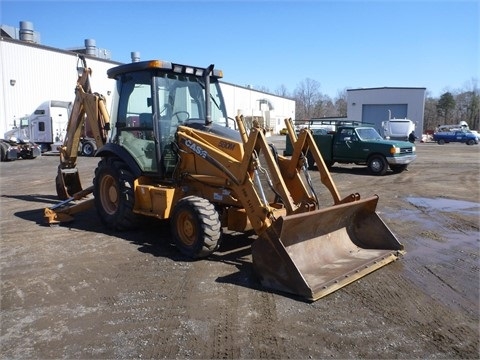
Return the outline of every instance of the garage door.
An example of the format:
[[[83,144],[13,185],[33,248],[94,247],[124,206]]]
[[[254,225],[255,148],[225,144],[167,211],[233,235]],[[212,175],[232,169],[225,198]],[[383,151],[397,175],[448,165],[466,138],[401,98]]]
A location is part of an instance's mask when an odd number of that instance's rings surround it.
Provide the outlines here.
[[[391,113],[391,118],[406,118],[407,116],[408,104],[383,104],[379,105],[373,104],[364,104],[362,108],[362,122],[373,124],[377,130],[381,129],[381,122],[389,119],[389,109]]]

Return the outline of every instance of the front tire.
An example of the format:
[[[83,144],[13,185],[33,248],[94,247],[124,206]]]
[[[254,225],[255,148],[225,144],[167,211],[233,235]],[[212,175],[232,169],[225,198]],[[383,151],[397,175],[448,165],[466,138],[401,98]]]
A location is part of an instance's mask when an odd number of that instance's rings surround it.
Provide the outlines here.
[[[313,154],[309,151],[308,150],[306,158],[308,163],[308,170],[315,170],[316,166],[316,163],[314,159]]]
[[[138,216],[133,211],[135,202],[134,191],[134,177],[125,163],[117,158],[105,158],[100,161],[95,171],[94,186],[94,200],[97,211],[102,222],[109,228],[119,231],[134,229],[138,226]]]
[[[388,167],[388,164],[385,158],[381,155],[373,155],[368,161],[368,168],[371,174],[380,176],[385,175],[386,172]]]
[[[205,257],[209,255],[218,249],[221,235],[221,224],[218,213],[212,203],[205,199],[195,196],[188,196],[178,201],[173,210],[171,218],[171,228],[176,246],[181,253],[193,259]]]
[[[401,165],[391,165],[390,167],[394,174],[400,173],[406,170],[408,165],[403,164]]]

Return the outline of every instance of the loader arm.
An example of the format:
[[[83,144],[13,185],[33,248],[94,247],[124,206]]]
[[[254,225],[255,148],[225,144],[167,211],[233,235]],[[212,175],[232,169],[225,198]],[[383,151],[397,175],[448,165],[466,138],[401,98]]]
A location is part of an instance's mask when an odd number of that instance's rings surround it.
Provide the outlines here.
[[[303,129],[297,138],[290,119],[285,120],[293,148],[293,155],[289,158],[278,156],[277,162],[267,147],[267,141],[260,129],[252,129],[252,131],[261,133],[262,139],[258,139],[255,143],[254,148],[256,152],[260,146],[276,181],[276,189],[283,195],[282,199],[292,198],[293,203],[298,204],[303,204],[302,209],[298,209],[293,206],[288,207],[288,214],[299,212],[311,211],[311,208],[305,209],[317,201],[313,194],[313,190],[309,191],[308,186],[308,179],[301,178],[301,172],[305,170],[306,152],[310,151],[318,165],[321,183],[329,190],[335,205],[353,201],[361,199],[358,193],[352,194],[342,199],[339,193],[317,146],[310,131]],[[240,115],[236,120],[246,148],[248,147],[248,139],[242,117]],[[317,203],[317,208],[321,205]]]
[[[308,131],[301,133],[299,140],[294,142],[294,154],[290,159],[280,156],[275,160],[265,136],[260,128],[254,127],[247,133],[242,115],[235,118],[243,144],[236,144],[242,151],[230,154],[218,146],[223,140],[188,127],[182,125],[178,129],[178,143],[183,153],[190,153],[196,160],[189,160],[187,156],[180,162],[179,175],[182,179],[188,178],[214,186],[221,186],[229,188],[234,192],[234,197],[237,205],[243,207],[256,233],[261,235],[271,224],[271,220],[279,217],[275,214],[290,215],[317,210],[320,206],[313,190],[302,176],[304,153],[310,147],[316,154],[317,162],[322,161],[321,155],[311,135]],[[333,199],[333,205],[358,200],[359,196],[351,195],[342,200],[325,165],[324,170],[321,174],[322,182],[329,190]],[[263,185],[259,183],[258,174],[262,170],[268,170],[270,185],[279,198],[278,203],[274,203],[266,199],[263,193]],[[260,164],[260,153],[267,164]],[[210,194],[204,193],[204,198],[211,198]]]
[[[224,140],[194,129],[184,126],[178,128],[177,136],[180,149],[181,159],[177,173],[183,182],[193,178],[195,183],[202,183],[212,187],[222,187],[230,189],[236,206],[243,208],[253,228],[257,234],[262,234],[278,216],[289,215],[316,209],[318,205],[315,197],[308,190],[300,176],[299,172],[294,172],[286,179],[273,155],[265,137],[260,128],[252,128],[247,136],[242,117],[237,117],[242,143],[231,142],[230,148],[240,148],[241,151],[228,153],[219,146]],[[280,199],[277,203],[266,199],[258,172],[262,170],[268,170],[271,186]],[[205,188],[192,185],[200,192],[203,197],[209,199],[213,197]],[[266,162],[265,167],[260,163],[260,153]]]
[[[302,166],[304,161],[306,161],[306,155],[307,151],[310,151],[317,165],[320,175],[321,181],[330,192],[333,198],[334,204],[338,204],[351,201],[357,199],[357,194],[353,195],[350,195],[344,199],[341,199],[340,195],[334,183],[326,165],[316,144],[310,131],[306,129],[301,130],[298,137],[293,127],[291,119],[285,119],[285,123],[287,128],[289,137],[293,147],[293,152],[290,160],[284,168],[285,174],[286,177],[290,177]]]
[[[83,63],[83,67],[81,73],[78,78],[75,90],[75,98],[70,115],[67,127],[67,132],[63,144],[60,148],[60,162],[56,179],[56,187],[59,198],[63,200],[68,199],[76,193],[82,191],[82,188],[77,167],[78,150],[84,127],[87,125],[92,132],[97,148],[99,148],[105,144],[107,140],[107,135],[110,128],[110,121],[108,112],[106,109],[106,102],[104,97],[97,93],[92,93],[90,82],[91,69],[86,67],[85,59],[81,57]]]
[[[252,245],[253,266],[262,284],[269,288],[298,295],[311,300],[316,300],[397,259],[403,252],[403,247],[375,212],[379,196],[374,196],[361,200],[357,193],[341,199],[326,166],[320,171],[323,184],[329,189],[334,203],[321,208],[316,197],[300,175],[305,168],[303,158],[306,151],[312,151],[317,163],[323,164],[323,159],[309,131],[301,132],[298,140],[293,134],[294,155],[289,159],[279,156],[277,160],[272,154],[262,130],[254,127],[247,132],[241,117],[237,117],[241,142],[231,141],[189,128],[180,126],[177,135],[180,160],[176,176],[181,188],[189,191],[181,196],[195,195],[205,198],[216,204],[217,208],[227,207],[227,226],[230,230],[243,231],[242,226],[247,223],[241,217],[245,215],[258,236]],[[269,172],[273,189],[278,198],[273,201],[267,200],[257,176],[264,160]]]
[[[274,209],[270,207],[255,188],[253,173],[257,165],[249,149],[253,146],[243,148],[242,144],[232,142],[235,148],[241,148],[238,153],[229,153],[218,148],[215,144],[216,138],[209,138],[206,134],[188,127],[180,126],[177,133],[181,159],[177,171],[179,181],[183,184],[191,184],[190,188],[195,189],[195,194],[200,195],[205,198],[210,199],[215,197],[210,188],[228,189],[229,196],[223,196],[221,200],[222,205],[233,205],[240,208],[244,208],[252,226],[257,233],[262,233],[270,224],[270,219]],[[256,133],[252,132],[249,142],[253,144],[256,140]]]

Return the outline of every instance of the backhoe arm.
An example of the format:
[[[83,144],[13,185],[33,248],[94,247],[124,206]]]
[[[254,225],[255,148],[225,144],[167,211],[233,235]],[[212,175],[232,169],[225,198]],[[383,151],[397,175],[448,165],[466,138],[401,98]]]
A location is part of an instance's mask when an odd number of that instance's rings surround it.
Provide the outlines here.
[[[83,63],[83,67],[81,75],[79,76],[75,90],[75,99],[69,119],[67,127],[67,131],[63,145],[60,148],[60,162],[56,182],[57,194],[61,200],[68,199],[76,193],[82,190],[78,170],[76,167],[80,141],[86,125],[92,132],[97,148],[99,148],[105,144],[107,140],[107,135],[110,128],[108,111],[106,109],[106,102],[104,97],[97,93],[92,93],[90,82],[91,69],[86,67],[86,62],[82,57]]]

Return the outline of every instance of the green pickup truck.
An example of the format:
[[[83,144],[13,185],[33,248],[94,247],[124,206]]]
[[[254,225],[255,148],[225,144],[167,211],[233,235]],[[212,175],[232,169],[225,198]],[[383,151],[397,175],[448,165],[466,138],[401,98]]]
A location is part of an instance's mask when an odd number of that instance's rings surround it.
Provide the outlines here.
[[[328,132],[324,129],[319,129],[311,130],[315,141],[320,151],[326,165],[330,167],[335,163],[354,163],[358,165],[366,165],[371,173],[375,175],[384,175],[389,168],[395,173],[399,173],[405,170],[409,164],[416,159],[415,145],[409,142],[390,140],[384,140],[373,127],[369,126],[355,125],[350,126],[338,126],[336,132]],[[286,136],[286,149],[283,155],[288,156],[292,155],[292,146],[288,133]],[[307,158],[310,170],[315,166],[313,156],[307,152]]]

